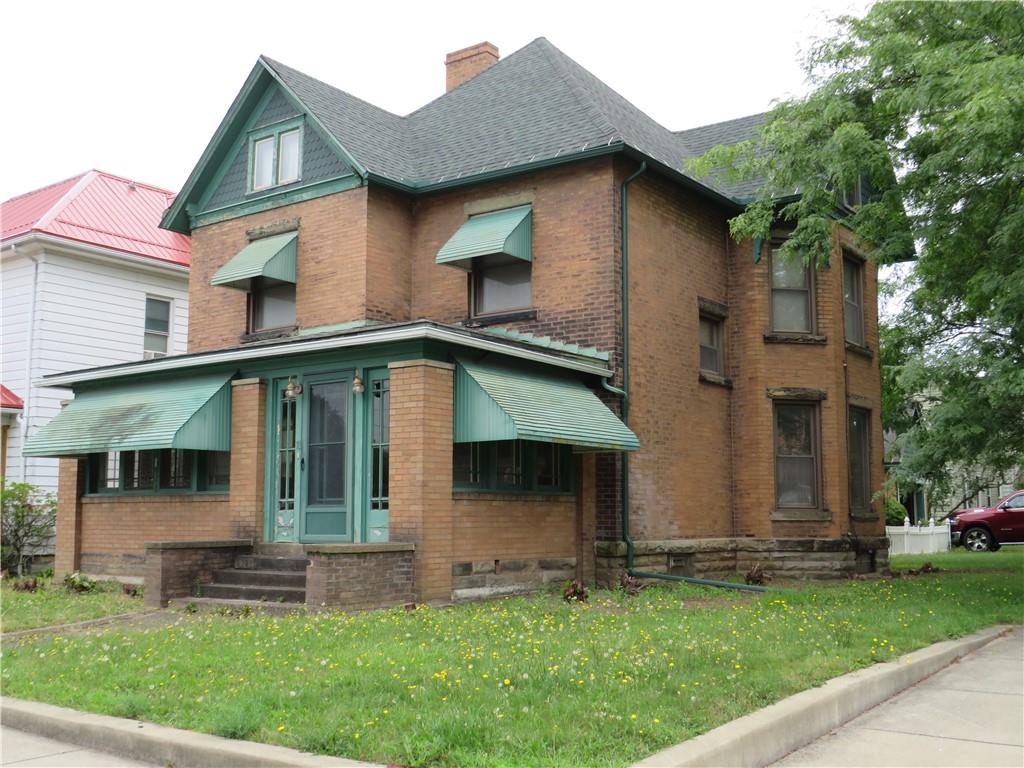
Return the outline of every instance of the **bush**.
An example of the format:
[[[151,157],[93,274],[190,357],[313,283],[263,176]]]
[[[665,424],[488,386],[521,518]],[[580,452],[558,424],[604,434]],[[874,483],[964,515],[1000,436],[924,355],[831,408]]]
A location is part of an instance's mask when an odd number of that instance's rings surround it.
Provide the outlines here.
[[[98,582],[86,575],[76,571],[76,572],[66,574],[63,581],[65,587],[69,592],[82,593],[92,592],[96,590]]]
[[[891,496],[885,496],[886,524],[892,526],[900,526],[904,524],[904,519],[908,517],[908,511],[899,500]]]
[[[3,568],[20,576],[24,575],[28,561],[33,554],[47,544],[54,534],[56,518],[56,500],[52,495],[28,483],[3,484],[2,497],[2,510],[0,514],[0,535],[0,556]]]
[[[563,599],[568,602],[587,602],[589,595],[589,589],[579,580],[566,581],[563,591]]]

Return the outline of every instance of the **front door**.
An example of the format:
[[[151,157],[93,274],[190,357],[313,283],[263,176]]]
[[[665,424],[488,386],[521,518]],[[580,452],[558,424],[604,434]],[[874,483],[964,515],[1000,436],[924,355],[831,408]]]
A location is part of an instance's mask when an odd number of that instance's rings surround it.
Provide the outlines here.
[[[352,530],[350,495],[351,481],[351,373],[343,372],[275,380],[271,402],[275,409],[272,428],[273,454],[269,466],[273,474],[270,486],[272,541],[289,542],[340,541],[351,540]]]

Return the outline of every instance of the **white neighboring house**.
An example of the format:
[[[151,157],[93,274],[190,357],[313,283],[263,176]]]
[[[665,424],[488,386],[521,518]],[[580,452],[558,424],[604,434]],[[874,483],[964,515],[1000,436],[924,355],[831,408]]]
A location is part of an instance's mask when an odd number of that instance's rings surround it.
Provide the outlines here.
[[[42,376],[87,367],[113,364],[186,351],[190,246],[188,237],[158,228],[159,219],[174,197],[172,192],[94,170],[0,203],[0,281],[2,285],[2,343],[0,347],[0,382],[24,402],[19,414],[5,414],[6,461],[2,472],[8,480],[28,482],[55,493],[57,489],[58,459],[22,456],[24,439],[52,419],[71,395],[70,390],[37,386]]]

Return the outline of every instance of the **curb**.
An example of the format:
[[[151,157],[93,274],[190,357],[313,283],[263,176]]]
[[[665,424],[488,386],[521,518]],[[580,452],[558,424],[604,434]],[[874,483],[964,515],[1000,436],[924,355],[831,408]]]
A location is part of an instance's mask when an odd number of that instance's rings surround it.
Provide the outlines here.
[[[829,680],[820,687],[804,691],[689,740],[652,755],[634,764],[633,768],[673,768],[687,766],[752,767],[766,766],[825,735],[875,706],[946,667],[952,662],[1007,633],[1011,627],[999,625],[953,641],[944,641],[910,653],[893,662],[882,663]]]
[[[72,744],[158,765],[188,768],[382,768],[372,764],[341,758],[310,754],[283,747],[236,740],[132,720],[88,713],[36,702],[0,697],[0,721],[4,726]]]

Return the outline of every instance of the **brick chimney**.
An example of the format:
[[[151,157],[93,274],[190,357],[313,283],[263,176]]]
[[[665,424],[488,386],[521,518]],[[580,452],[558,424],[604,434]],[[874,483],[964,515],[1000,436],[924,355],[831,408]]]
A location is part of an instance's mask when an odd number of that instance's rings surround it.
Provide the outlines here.
[[[447,54],[445,62],[446,70],[446,91],[450,91],[463,83],[479,74],[494,64],[499,60],[499,52],[497,47],[487,41]]]

